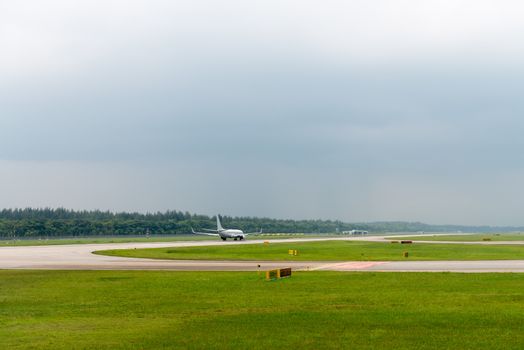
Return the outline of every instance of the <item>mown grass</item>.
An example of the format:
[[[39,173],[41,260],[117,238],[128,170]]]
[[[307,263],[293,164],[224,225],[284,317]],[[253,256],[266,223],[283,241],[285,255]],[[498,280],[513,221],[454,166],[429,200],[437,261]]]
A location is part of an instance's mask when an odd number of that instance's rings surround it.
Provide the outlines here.
[[[524,246],[499,245],[495,246],[447,244],[400,244],[353,241],[320,241],[318,242],[272,243],[268,245],[262,244],[236,245],[195,247],[113,250],[97,251],[96,254],[115,256],[162,259],[221,260],[263,260],[334,261],[363,260],[367,261],[430,260],[485,260],[524,259]],[[298,256],[288,255],[288,249],[298,250]],[[404,257],[403,252],[409,252],[409,258]]]
[[[201,235],[189,234],[179,234],[181,235],[176,235],[141,237],[132,236],[132,237],[121,236],[117,237],[98,237],[94,236],[86,237],[64,238],[42,239],[0,239],[0,246],[28,246],[51,245],[87,244],[108,243],[121,243],[144,242],[161,242],[184,241],[198,241],[219,239],[214,237]],[[303,234],[263,234],[261,235],[256,235],[248,236],[247,239],[284,239],[302,237],[319,237],[319,235]],[[324,235],[320,237],[328,237],[328,235]]]
[[[482,234],[460,235],[424,235],[409,237],[384,237],[389,240],[394,239],[406,239],[422,241],[452,241],[475,242],[481,242],[486,240],[495,241],[524,241],[524,233],[519,233],[507,234],[504,233],[500,234]]]
[[[310,349],[524,349],[524,274],[380,273],[302,272],[286,280],[267,282],[255,273],[210,272],[66,271],[0,271],[0,349]]]
[[[210,238],[208,237],[192,235],[180,235],[176,236],[170,235],[172,236],[167,236],[135,237],[137,236],[129,237],[124,236],[118,237],[98,237],[94,236],[86,237],[64,238],[40,239],[4,239],[0,240],[0,246],[29,246],[52,245],[86,244],[109,243],[120,243],[143,242],[160,242],[183,241],[204,240]]]

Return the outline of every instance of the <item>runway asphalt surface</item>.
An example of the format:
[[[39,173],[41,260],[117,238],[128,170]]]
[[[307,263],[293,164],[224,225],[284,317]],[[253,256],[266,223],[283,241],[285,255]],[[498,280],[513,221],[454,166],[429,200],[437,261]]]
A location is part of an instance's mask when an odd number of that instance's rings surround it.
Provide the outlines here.
[[[186,271],[252,271],[288,267],[298,270],[364,271],[381,271],[398,272],[402,271],[419,272],[524,272],[524,260],[445,261],[394,261],[389,262],[347,261],[336,262],[331,261],[224,261],[184,260],[166,260],[114,257],[91,254],[97,250],[147,248],[255,244],[262,244],[265,240],[231,241],[223,242],[219,240],[199,241],[186,241],[138,243],[83,244],[38,246],[0,247],[0,269],[38,269],[61,270],[163,270]],[[328,240],[360,240],[382,242],[387,243],[383,236],[370,236],[368,237],[307,238],[297,238],[281,240],[268,240],[273,243],[284,242],[302,242]],[[502,242],[446,242],[428,241],[423,243],[442,244],[524,244],[522,241]]]

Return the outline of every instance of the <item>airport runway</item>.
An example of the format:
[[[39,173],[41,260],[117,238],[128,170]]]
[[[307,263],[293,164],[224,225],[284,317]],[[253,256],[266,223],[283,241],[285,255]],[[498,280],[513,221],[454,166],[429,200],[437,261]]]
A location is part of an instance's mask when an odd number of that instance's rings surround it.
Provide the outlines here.
[[[299,262],[239,261],[164,260],[135,258],[115,257],[92,254],[93,251],[101,250],[120,249],[175,247],[184,247],[253,244],[260,244],[267,240],[228,241],[224,242],[217,239],[206,241],[185,241],[138,243],[83,244],[38,246],[0,247],[0,269],[50,269],[103,270],[198,270],[205,271],[209,270],[242,271],[257,270],[259,264],[261,269],[269,269],[286,266],[298,269],[318,268],[326,263],[318,262]],[[342,240],[346,238],[296,238],[298,239],[274,240],[268,240],[273,243],[282,242],[297,242],[331,240]]]
[[[383,271],[452,272],[524,272],[524,260],[470,261],[406,261],[384,262],[349,261],[344,262],[308,261],[281,262],[275,261],[211,261],[142,259],[104,256],[91,253],[98,250],[167,247],[178,247],[224,245],[257,244],[262,243],[266,240],[230,241],[224,242],[216,240],[211,241],[132,243],[91,244],[38,246],[0,247],[0,269],[39,269],[62,270],[163,270],[186,271],[248,271],[265,270],[284,267],[291,267],[296,270],[368,271]],[[284,242],[300,242],[330,240],[382,241],[388,243],[382,236],[368,237],[303,238],[280,240],[269,240],[273,243]],[[484,244],[503,244],[500,242],[478,242]],[[508,244],[523,244],[524,242],[504,242]],[[431,243],[444,243],[432,241]]]
[[[483,260],[481,261],[401,261],[379,262],[347,262],[327,264],[316,269],[319,270],[350,271],[360,271],[393,272],[461,272],[470,273],[493,272],[524,272],[524,260]]]

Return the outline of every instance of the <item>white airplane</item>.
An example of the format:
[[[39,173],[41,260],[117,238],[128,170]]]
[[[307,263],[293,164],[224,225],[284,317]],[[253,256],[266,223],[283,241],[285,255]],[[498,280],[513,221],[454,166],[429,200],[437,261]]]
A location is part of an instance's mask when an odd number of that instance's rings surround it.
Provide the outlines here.
[[[237,229],[224,229],[221,224],[220,219],[218,214],[216,217],[217,225],[217,230],[207,229],[202,229],[209,232],[195,232],[192,227],[192,233],[196,234],[221,237],[220,238],[225,241],[229,238],[233,238],[235,240],[243,240],[247,235],[252,234],[258,234],[262,233],[262,231],[255,233],[245,233],[241,230]]]

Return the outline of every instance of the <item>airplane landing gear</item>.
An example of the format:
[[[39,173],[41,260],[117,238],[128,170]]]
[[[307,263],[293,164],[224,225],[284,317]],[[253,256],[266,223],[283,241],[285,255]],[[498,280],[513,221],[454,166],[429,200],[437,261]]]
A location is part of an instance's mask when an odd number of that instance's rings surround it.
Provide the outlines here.
[[[222,240],[225,241],[228,239],[225,237],[221,237]]]
[[[237,241],[237,238],[235,236],[234,240]]]

